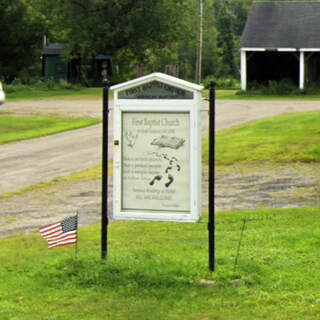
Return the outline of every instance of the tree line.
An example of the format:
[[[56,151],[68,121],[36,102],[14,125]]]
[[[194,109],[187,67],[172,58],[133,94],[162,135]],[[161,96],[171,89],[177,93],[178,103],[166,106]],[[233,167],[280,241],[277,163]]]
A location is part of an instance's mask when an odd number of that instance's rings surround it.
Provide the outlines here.
[[[27,0],[0,0],[0,78],[9,83],[18,78],[27,79],[41,75],[41,55],[43,47],[43,37],[46,36],[48,43],[64,43],[63,56],[66,61],[76,59],[80,62],[82,79],[90,72],[90,61],[99,54],[112,55],[113,71],[112,82],[119,82],[135,77],[138,65],[146,73],[158,71],[173,70],[183,79],[194,81],[195,77],[197,48],[199,40],[199,0]],[[239,59],[238,46],[252,0],[203,0],[203,14],[202,18],[203,28],[202,77],[239,78]]]

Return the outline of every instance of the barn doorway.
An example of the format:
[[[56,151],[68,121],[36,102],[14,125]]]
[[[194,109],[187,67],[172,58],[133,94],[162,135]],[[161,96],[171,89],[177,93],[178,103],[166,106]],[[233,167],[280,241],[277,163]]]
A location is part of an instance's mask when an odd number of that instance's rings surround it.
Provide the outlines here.
[[[306,65],[306,81],[307,85],[310,85],[314,83],[320,82],[320,52],[308,52],[310,53],[306,53],[305,61]]]
[[[254,83],[265,85],[271,80],[279,81],[284,79],[288,79],[298,86],[299,84],[299,55],[295,52],[288,52],[268,51],[266,52],[247,52],[247,78],[249,87]]]

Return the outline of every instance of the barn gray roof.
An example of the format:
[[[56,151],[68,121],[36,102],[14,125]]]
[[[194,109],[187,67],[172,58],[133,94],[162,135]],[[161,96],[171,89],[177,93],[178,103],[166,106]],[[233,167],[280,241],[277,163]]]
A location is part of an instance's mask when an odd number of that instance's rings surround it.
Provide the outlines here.
[[[242,36],[239,48],[320,48],[320,2],[255,2],[252,5]]]

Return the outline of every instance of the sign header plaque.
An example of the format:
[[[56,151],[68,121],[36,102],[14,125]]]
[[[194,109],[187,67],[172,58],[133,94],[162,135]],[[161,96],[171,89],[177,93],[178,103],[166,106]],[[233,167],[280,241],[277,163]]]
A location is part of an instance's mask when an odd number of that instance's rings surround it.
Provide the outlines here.
[[[193,92],[174,86],[158,81],[152,81],[145,84],[140,85],[120,91],[118,95],[118,99],[193,99]]]
[[[201,130],[200,124],[201,92],[202,87],[161,73],[156,73],[111,87],[114,92],[114,138],[117,142],[114,147],[114,162],[113,166],[114,180],[113,205],[114,210],[113,215],[114,219],[125,220],[185,221],[194,222],[199,220],[201,213]]]

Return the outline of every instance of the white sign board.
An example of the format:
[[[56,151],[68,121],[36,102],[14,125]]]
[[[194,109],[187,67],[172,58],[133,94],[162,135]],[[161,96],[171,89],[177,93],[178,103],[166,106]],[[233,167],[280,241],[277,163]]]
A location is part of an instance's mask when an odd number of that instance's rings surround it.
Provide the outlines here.
[[[113,215],[114,219],[131,220],[129,219],[166,221],[184,221],[191,222],[199,220],[201,213],[201,133],[200,120],[201,98],[201,87],[173,77],[157,73],[112,87],[114,91],[114,137],[115,141],[113,173],[114,171]]]
[[[122,146],[122,210],[130,211],[134,210],[147,211],[152,210],[161,212],[169,210],[176,212],[188,212],[190,209],[190,195],[184,191],[190,187],[190,169],[189,113],[161,112],[147,112],[143,113],[135,112],[123,112],[122,117],[122,133],[123,137]]]

